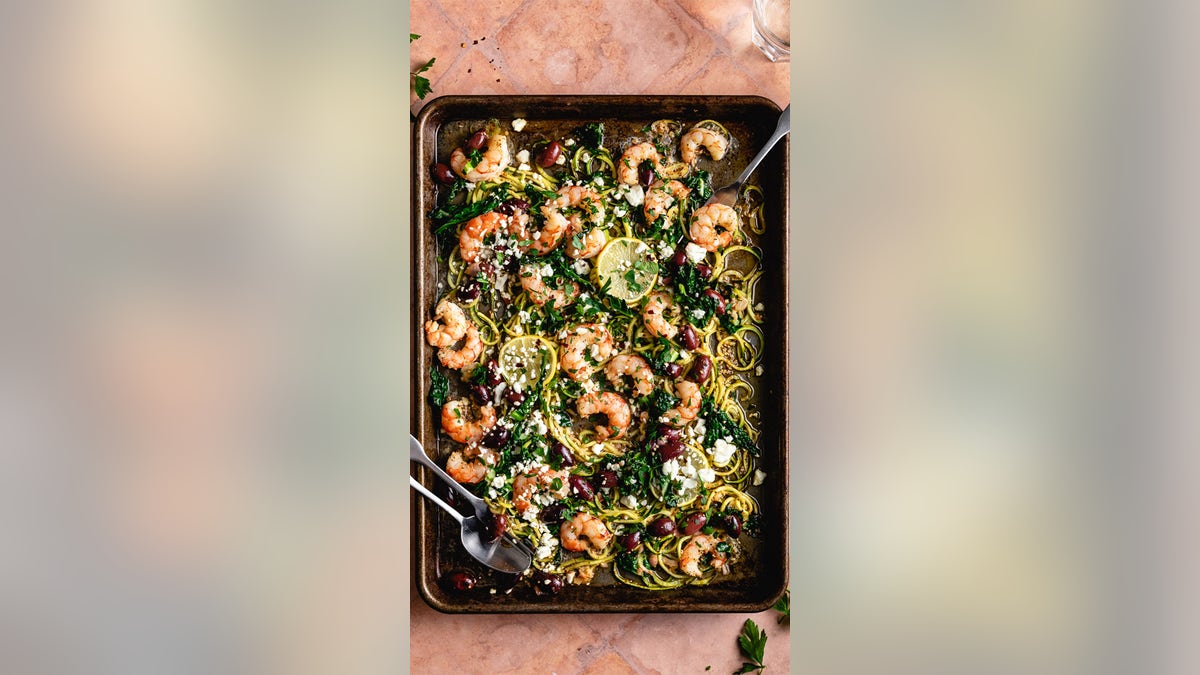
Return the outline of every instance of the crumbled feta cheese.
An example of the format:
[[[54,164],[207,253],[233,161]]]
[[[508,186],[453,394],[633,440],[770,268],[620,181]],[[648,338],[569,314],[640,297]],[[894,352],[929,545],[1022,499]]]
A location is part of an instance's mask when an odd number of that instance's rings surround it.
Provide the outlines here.
[[[539,560],[547,559],[553,554],[553,550],[549,547],[545,546],[539,546],[536,550],[536,558]],[[549,582],[549,579],[546,580]]]
[[[586,259],[575,260],[572,266],[575,272],[581,275],[589,273],[591,265]]]
[[[766,475],[763,471],[756,469],[754,473],[753,485],[758,486],[762,484],[765,481]]]
[[[619,206],[614,208],[614,215],[619,218],[626,216],[627,211]]]
[[[560,154],[555,163],[559,165],[564,165],[566,161],[566,155],[567,154],[564,153]]]
[[[514,130],[519,132],[523,130],[528,121],[522,118],[518,118],[511,121],[511,125]]]
[[[756,367],[755,372],[756,376],[760,376],[762,375],[764,371],[763,367],[760,365]]]
[[[593,454],[599,455],[603,453],[604,449],[603,443],[595,443],[592,447]]]
[[[736,451],[736,446],[723,438],[717,440],[714,445],[712,455],[713,459],[713,463],[719,466],[726,466],[729,462]]]
[[[696,263],[702,261],[706,257],[707,252],[703,247],[699,246],[692,242],[688,242],[685,248],[685,255],[691,262]]]
[[[520,171],[530,171],[531,169],[530,165],[524,161],[519,164],[518,169]]]
[[[695,309],[691,311],[692,316],[697,319],[702,319],[704,316],[704,311],[701,309]]]
[[[549,264],[545,264],[540,270],[540,274],[542,277],[553,276],[553,268]]]
[[[674,251],[673,247],[667,242],[659,242],[658,249],[658,257],[661,259],[665,259],[669,258],[673,255]]]
[[[516,159],[521,163],[525,163],[529,162],[530,156],[528,149],[521,149],[516,155]]]
[[[754,310],[757,312],[761,312],[765,309],[763,303],[758,303],[754,306]]]
[[[667,477],[676,478],[680,476],[681,467],[677,459],[671,459],[663,463],[663,472]]]
[[[625,495],[620,499],[621,504],[631,509],[635,509],[639,507],[639,502],[637,498],[633,495]]]
[[[465,182],[465,187],[469,193],[470,192],[473,191],[476,187],[475,183],[469,182]]]
[[[705,483],[713,483],[716,479],[716,474],[714,470],[710,468],[705,468],[697,471],[697,477]]]
[[[492,487],[497,489],[503,487],[505,480],[503,476],[497,475],[491,483]]]
[[[627,189],[626,194],[626,201],[632,206],[641,206],[643,203],[645,194],[643,188],[639,185],[637,185]]]
[[[571,138],[569,138],[564,141],[564,145],[568,147],[574,146],[575,144],[575,140]]]
[[[599,186],[604,186],[605,184],[603,177],[603,176],[599,175],[595,175],[594,182]]]

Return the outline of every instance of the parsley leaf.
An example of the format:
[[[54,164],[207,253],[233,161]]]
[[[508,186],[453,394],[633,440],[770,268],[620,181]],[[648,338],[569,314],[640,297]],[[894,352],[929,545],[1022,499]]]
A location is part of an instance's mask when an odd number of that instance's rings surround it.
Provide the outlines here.
[[[424,99],[432,90],[430,80],[419,73],[427,72],[434,64],[437,58],[431,58],[429,61],[410,74],[410,78],[412,89],[419,99]]]
[[[783,596],[773,605],[773,609],[781,613],[781,614],[777,621],[778,624],[782,624],[786,622],[790,622],[790,590],[785,590]]]
[[[740,650],[751,662],[743,663],[742,669],[734,673],[741,673],[762,672],[765,667],[763,660],[767,637],[764,631],[748,618],[743,625],[742,630],[737,639]]]
[[[430,371],[431,382],[432,381],[428,396],[429,404],[439,407],[444,406],[448,398],[449,379],[438,370],[436,366],[431,366]]]
[[[603,144],[605,131],[603,123],[599,122],[592,122],[581,127],[575,130],[574,135],[578,138],[581,145],[586,148],[595,152],[599,152]]]
[[[410,44],[421,37],[421,35],[420,34],[410,33]]]

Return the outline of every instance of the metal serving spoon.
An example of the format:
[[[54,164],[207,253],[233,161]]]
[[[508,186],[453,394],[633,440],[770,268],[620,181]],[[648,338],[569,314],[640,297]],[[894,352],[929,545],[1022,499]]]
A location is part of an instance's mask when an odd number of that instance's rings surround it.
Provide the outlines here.
[[[476,517],[485,522],[490,515],[490,511],[485,502],[465,488],[451,477],[435,462],[428,456],[419,440],[410,434],[410,459],[430,469],[443,481],[449,485],[458,495],[472,507]]]
[[[780,139],[790,132],[790,103],[782,112],[774,132],[762,148],[733,183],[714,191],[713,195],[707,200],[706,204],[720,203],[731,207],[735,205],[742,186],[749,177]]]
[[[465,517],[431,492],[410,475],[410,486],[454,517],[461,524],[461,539],[464,547],[470,555],[488,567],[501,572],[516,574],[522,573],[531,566],[532,558],[527,551],[514,545],[504,537],[488,543],[485,524],[476,516]]]

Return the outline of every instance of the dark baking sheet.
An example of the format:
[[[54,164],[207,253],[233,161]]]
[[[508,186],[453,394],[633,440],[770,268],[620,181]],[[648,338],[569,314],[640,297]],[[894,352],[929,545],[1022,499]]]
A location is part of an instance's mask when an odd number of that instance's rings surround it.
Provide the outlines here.
[[[525,584],[492,593],[496,581],[462,551],[456,522],[422,499],[414,502],[414,566],[418,590],[428,604],[439,611],[455,613],[614,612],[757,612],[772,606],[787,586],[787,404],[787,247],[788,188],[787,137],[770,154],[749,181],[762,187],[766,200],[764,215],[766,233],[756,241],[762,247],[764,272],[757,301],[766,303],[764,373],[758,385],[763,423],[759,464],[768,476],[758,496],[763,514],[763,533],[744,568],[707,586],[691,586],[669,591],[648,591],[620,584],[601,586],[566,586],[558,596],[538,596]],[[414,164],[413,281],[417,302],[412,308],[414,433],[434,459],[443,460],[451,450],[438,432],[438,412],[426,402],[429,369],[436,352],[425,342],[422,326],[438,295],[439,266],[426,214],[436,206],[438,185],[431,179],[429,167],[439,161],[446,162],[450,151],[471,131],[493,117],[506,124],[513,118],[527,118],[529,126],[511,137],[525,139],[519,147],[529,147],[536,138],[560,138],[584,122],[603,121],[606,125],[606,146],[618,157],[613,141],[625,139],[649,123],[662,118],[693,122],[710,118],[725,125],[735,139],[725,160],[700,164],[712,171],[714,188],[731,182],[774,130],[781,109],[766,98],[742,96],[446,96],[428,102],[414,125]],[[446,592],[438,578],[455,567],[479,570],[482,583],[469,593]],[[424,484],[444,495],[444,489],[428,471],[414,464],[412,468]]]

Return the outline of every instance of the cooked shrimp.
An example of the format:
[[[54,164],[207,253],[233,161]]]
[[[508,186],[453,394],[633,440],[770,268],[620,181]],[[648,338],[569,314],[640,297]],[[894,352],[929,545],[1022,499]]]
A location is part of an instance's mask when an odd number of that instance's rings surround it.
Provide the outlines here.
[[[679,427],[696,418],[701,407],[702,401],[702,394],[698,384],[686,380],[675,383],[675,393],[681,400],[680,404],[664,413],[663,420],[674,426]]]
[[[574,570],[574,575],[570,580],[572,584],[579,585],[585,585],[590,584],[594,577],[596,566],[584,566],[583,567],[579,567]]]
[[[579,287],[576,282],[558,278],[556,282],[560,285],[556,288],[549,287],[543,275],[542,265],[527,264],[522,267],[520,273],[522,287],[528,294],[531,301],[540,306],[544,305],[553,300],[555,308],[561,308],[572,304],[579,291]]]
[[[678,328],[671,323],[667,317],[668,312],[678,308],[667,292],[656,292],[649,297],[642,311],[643,322],[648,332],[655,337],[673,338],[678,333]]]
[[[468,158],[461,148],[456,148],[453,152],[450,159],[450,165],[456,174],[469,182],[476,183],[497,179],[510,162],[510,157],[506,135],[499,133],[497,129],[488,134],[487,146],[478,162],[470,167]]]
[[[579,512],[571,520],[564,522],[560,528],[560,538],[562,546],[566,551],[581,552],[590,549],[599,551],[608,547],[612,540],[613,536],[601,519],[591,514]]]
[[[645,218],[647,223],[654,223],[670,209],[676,202],[686,199],[691,190],[678,180],[671,180],[666,183],[655,181],[647,190],[643,201]]]
[[[487,468],[483,462],[478,459],[472,460],[467,460],[461,451],[455,451],[450,455],[446,465],[446,473],[458,482],[468,484],[478,483],[485,477]]]
[[[656,172],[661,169],[661,156],[653,143],[644,142],[632,146],[623,153],[617,165],[617,177],[619,182],[630,185],[635,185],[639,183],[639,170],[641,165],[647,161],[651,162]]]
[[[705,147],[712,159],[718,161],[724,157],[729,143],[727,138],[707,128],[695,127],[681,137],[681,157],[687,164],[694,164],[698,157],[700,148]]]
[[[729,245],[740,227],[740,219],[735,209],[723,204],[716,203],[702,206],[693,213],[689,230],[689,236],[693,242],[709,251],[714,252]]]
[[[697,578],[702,575],[699,565],[707,555],[709,563],[713,568],[725,571],[727,560],[726,554],[716,549],[719,539],[705,534],[697,534],[683,547],[679,559],[681,572]]]
[[[640,356],[626,354],[614,357],[605,368],[605,374],[612,386],[618,386],[624,376],[632,377],[634,385],[634,391],[640,396],[648,396],[654,388],[652,371],[646,359]]]
[[[442,407],[441,421],[444,431],[454,440],[460,443],[468,444],[477,443],[496,423],[497,418],[494,408],[489,405],[479,406],[479,417],[476,421],[469,419],[468,411],[470,406],[466,397],[449,401]]]
[[[482,353],[484,348],[484,344],[475,325],[468,321],[462,344],[458,349],[454,349],[452,345],[443,347],[439,350],[438,355],[440,361],[445,367],[461,370],[473,365]]]
[[[461,233],[459,244],[461,257],[469,263],[474,261],[479,255],[483,247],[485,237],[498,231],[503,230],[516,237],[523,240],[526,236],[526,225],[528,221],[528,215],[523,211],[518,210],[509,216],[493,211],[476,216],[465,224]]]
[[[610,437],[621,438],[628,429],[632,415],[629,403],[621,396],[612,392],[589,392],[580,397],[576,403],[577,412],[585,418],[597,414],[605,415],[607,422],[596,426],[596,437],[598,441],[603,441]]]
[[[613,337],[602,324],[580,324],[572,330],[562,342],[563,348],[559,363],[572,379],[579,381],[588,379],[599,365],[603,364],[612,354],[614,347]]]
[[[426,322],[425,327],[427,340],[432,347],[449,347],[465,336],[469,322],[463,310],[455,303],[447,299],[442,299],[435,308],[434,319]]]
[[[592,189],[582,186],[566,186],[558,190],[556,199],[549,201],[540,208],[546,222],[540,233],[532,237],[533,241],[530,247],[543,255],[554,249],[566,233],[571,232],[573,236],[603,223],[605,212],[601,196]],[[585,247],[576,247],[576,252]],[[576,255],[572,257],[588,257]]]
[[[568,488],[569,471],[565,469],[551,470],[547,465],[542,465],[516,477],[513,482],[513,505],[519,513],[524,513],[529,510],[532,504],[533,493],[540,488],[550,488],[550,494],[557,499],[561,499],[567,496]],[[555,488],[554,483],[557,478],[560,487]]]
[[[581,229],[583,226],[580,220],[573,220],[569,226],[566,233],[567,240],[565,251],[572,259],[587,259],[598,255],[608,241],[605,231],[595,227],[586,233]]]

